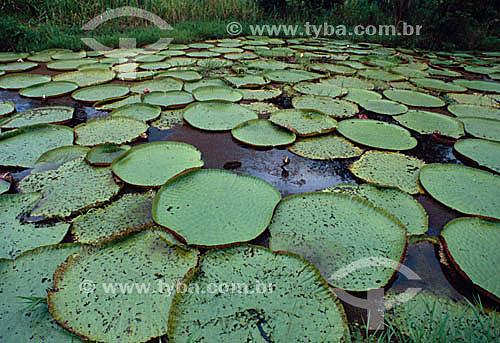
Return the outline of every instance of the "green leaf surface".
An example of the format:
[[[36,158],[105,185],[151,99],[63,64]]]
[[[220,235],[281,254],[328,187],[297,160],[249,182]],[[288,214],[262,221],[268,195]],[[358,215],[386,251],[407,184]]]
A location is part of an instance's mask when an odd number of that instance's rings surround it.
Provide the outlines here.
[[[49,106],[47,107],[41,107],[17,113],[9,118],[8,121],[5,121],[0,124],[2,129],[10,129],[39,124],[51,124],[49,123],[59,124],[67,122],[73,118],[74,108],[66,106]]]
[[[116,116],[112,118],[101,118],[88,121],[87,123],[81,124],[75,127],[76,144],[84,146],[92,146],[111,143],[116,144],[121,144],[131,142],[147,131],[149,127],[146,123],[132,118]]]
[[[455,143],[454,148],[456,152],[465,157],[474,161],[479,165],[487,168],[500,174],[500,142],[496,142],[480,139],[463,139]]]
[[[253,111],[238,104],[216,101],[211,102],[195,103],[186,108],[183,115],[185,120],[191,125],[197,128],[210,131],[225,131],[230,130],[242,123],[254,119],[258,119],[258,115]]]
[[[252,146],[261,147],[273,147],[289,145],[293,143],[296,139],[296,135],[294,133],[275,125],[271,121],[264,119],[254,119],[245,122],[232,129],[231,134],[238,141]]]
[[[434,112],[409,110],[406,114],[392,117],[402,125],[421,134],[430,134],[439,133],[441,135],[457,139],[465,135],[463,124],[458,119],[454,118]]]

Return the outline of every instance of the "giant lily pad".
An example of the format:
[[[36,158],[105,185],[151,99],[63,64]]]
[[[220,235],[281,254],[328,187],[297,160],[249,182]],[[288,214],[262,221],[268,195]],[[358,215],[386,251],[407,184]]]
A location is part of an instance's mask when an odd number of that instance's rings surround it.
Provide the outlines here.
[[[333,97],[339,97],[343,95],[347,94],[347,89],[336,86],[332,84],[324,83],[303,82],[296,84],[293,88],[297,91],[303,94],[310,95],[322,96]]]
[[[14,261],[0,262],[0,301],[2,305],[0,309],[0,340],[4,342],[47,343],[81,343],[79,339],[57,324],[48,311],[47,304],[44,302],[30,309],[26,303],[19,297],[34,297],[47,298],[47,289],[51,283],[54,272],[58,265],[64,262],[67,257],[81,249],[79,245],[73,244],[59,245],[39,248],[26,253],[19,257]]]
[[[103,111],[108,111],[116,109],[126,105],[133,104],[142,103],[142,96],[138,94],[128,96],[115,98],[113,99],[107,99],[100,101],[96,102],[93,106],[96,110]]]
[[[161,113],[160,119],[157,120],[151,124],[154,127],[160,130],[167,130],[173,127],[178,125],[182,125],[184,121],[183,118],[183,111],[181,110],[174,110],[170,111],[165,111]]]
[[[63,73],[54,76],[52,81],[70,81],[76,83],[80,87],[84,87],[97,85],[109,82],[113,80],[115,76],[114,72],[110,70],[88,69],[87,70],[71,72]]]
[[[352,184],[345,184],[332,188],[328,188],[326,191],[360,197],[370,202],[375,206],[383,209],[393,215],[403,223],[406,227],[408,236],[415,235],[421,235],[426,233],[428,229],[428,218],[425,209],[411,196],[397,189],[383,188],[379,188],[375,186],[367,184],[363,184],[359,186]]]
[[[322,81],[322,83],[325,83],[335,85],[342,88],[355,88],[369,90],[373,89],[375,87],[374,84],[366,80],[363,80],[359,78],[353,77],[336,76],[336,77]]]
[[[50,82],[36,85],[21,89],[19,92],[19,94],[25,97],[34,98],[51,98],[65,95],[70,93],[79,87],[78,85],[72,82],[60,81],[52,81]]]
[[[326,135],[322,136],[307,138],[299,140],[293,145],[289,147],[290,151],[300,156],[307,158],[318,160],[341,159],[351,158],[360,156],[363,152],[362,150],[343,138],[335,135]]]
[[[480,139],[463,139],[455,143],[454,147],[455,151],[461,155],[474,161],[479,165],[500,173],[500,142],[496,142]]]
[[[17,113],[6,121],[0,123],[1,128],[8,129],[23,127],[32,125],[53,123],[58,124],[64,123],[70,121],[73,116],[74,108],[65,106],[52,106],[48,107],[41,107]]]
[[[415,147],[418,143],[416,139],[412,137],[409,131],[397,125],[375,120],[355,119],[341,121],[337,129],[341,134],[350,140],[366,146],[389,150],[409,150]]]
[[[0,101],[0,118],[2,118],[14,112],[15,110],[15,104],[9,101]]]
[[[465,104],[453,104],[448,106],[448,110],[453,114],[458,117],[472,117],[490,119],[500,120],[500,109],[498,108]]]
[[[500,203],[498,199],[500,195],[500,176],[482,170],[461,165],[449,164],[431,164],[422,168],[420,174],[420,182],[427,192],[434,198],[445,205],[454,209],[462,213],[500,220]]]
[[[378,93],[373,91],[362,89],[353,88],[349,88],[348,90],[348,94],[344,97],[341,99],[353,102],[359,105],[369,100],[381,100],[382,96]]]
[[[258,147],[272,147],[288,145],[293,143],[297,136],[293,133],[280,127],[276,126],[268,120],[264,119],[254,119],[243,123],[232,129],[231,134],[237,140],[245,144]]]
[[[12,259],[24,252],[39,247],[59,243],[65,236],[69,228],[69,224],[63,223],[59,223],[52,227],[42,226],[44,227],[35,226],[35,224],[20,224],[19,216],[30,211],[31,209],[41,197],[41,193],[28,193],[26,194],[12,194],[0,195],[0,229],[0,259]]]
[[[167,141],[169,142],[157,142],[136,146],[113,162],[112,167],[113,171],[119,178],[125,182],[133,185],[146,187],[153,186],[161,186],[171,179],[190,170],[201,168],[205,164],[201,159],[201,152],[194,147],[186,143]]]
[[[154,231],[145,231],[120,242],[85,251],[70,258],[56,270],[52,289],[48,297],[49,311],[60,324],[86,339],[102,342],[121,342],[126,343],[145,342],[166,333],[168,314],[173,296],[171,287],[181,281],[189,269],[196,266],[198,258],[198,250],[178,246],[164,240],[160,234]],[[124,274],[130,284],[150,284],[150,290],[122,292],[118,288],[113,291],[103,285],[109,284],[109,280],[123,280]],[[91,279],[96,286],[86,292],[80,285]],[[114,313],[117,319],[113,320],[106,313]]]
[[[387,90],[382,93],[389,99],[406,105],[418,107],[441,107],[445,105],[445,102],[438,98],[427,94],[408,90]]]
[[[361,106],[367,110],[378,114],[389,115],[394,116],[392,115],[397,115],[405,113],[409,110],[405,105],[393,101],[387,100],[368,100],[361,103]]]
[[[295,108],[305,110],[315,110],[335,118],[348,118],[354,116],[359,110],[357,105],[353,103],[347,101],[335,99],[328,97],[322,97],[316,96],[307,95],[303,96],[300,96],[293,98],[292,103]]]
[[[184,114],[184,119],[191,125],[197,128],[210,131],[221,131],[230,130],[242,123],[254,119],[258,119],[258,115],[253,111],[245,107],[238,104],[216,101],[209,102],[195,103],[186,108]]]
[[[482,309],[465,302],[458,302],[446,296],[439,297],[427,292],[421,292],[415,296],[408,299],[402,298],[394,309],[394,313],[391,316],[390,321],[395,327],[403,328],[403,334],[410,334],[413,338],[417,335],[422,341],[429,342],[433,342],[440,340],[447,342],[455,342],[475,340],[481,342],[494,342],[500,335],[500,316],[497,312],[493,311],[488,314]],[[393,298],[389,296],[389,301]]]
[[[60,60],[52,62],[46,64],[46,68],[50,70],[63,71],[67,71],[76,70],[82,66],[91,64],[98,63],[97,59],[88,58],[84,58],[82,59]]]
[[[155,105],[140,103],[131,104],[120,107],[111,112],[111,117],[128,117],[136,119],[141,121],[148,122],[152,120],[156,119],[160,116],[161,112],[161,107]]]
[[[441,80],[437,79],[425,78],[416,78],[411,80],[411,82],[418,86],[435,91],[442,92],[465,92],[466,88],[454,83],[445,82]]]
[[[0,71],[11,72],[24,72],[29,71],[38,67],[38,63],[28,62],[13,62],[4,65],[0,65]]]
[[[32,174],[44,171],[57,169],[59,167],[63,164],[70,161],[81,157],[85,157],[90,149],[91,148],[75,145],[71,145],[69,146],[64,146],[54,149],[48,151],[41,155],[39,159],[36,162],[31,173]]]
[[[455,83],[455,84],[470,89],[478,91],[490,92],[493,93],[500,93],[500,84],[497,82],[493,82],[477,80],[471,80],[460,79],[452,81]]]
[[[447,95],[447,96],[455,101],[460,104],[473,105],[479,106],[500,107],[500,104],[491,97],[487,95],[479,94],[476,93],[472,94],[456,94],[452,93]],[[450,105],[448,109],[450,110]]]
[[[500,268],[497,262],[500,258],[500,251],[497,247],[500,242],[500,224],[493,222],[476,218],[458,218],[448,223],[441,232],[441,236],[444,241],[444,245],[448,254],[456,268],[467,278],[474,284],[479,287],[493,297],[496,301],[500,301]]]
[[[194,82],[188,82],[184,84],[184,90],[188,92],[192,92],[196,89],[200,87],[211,86],[227,86],[227,85],[223,80],[219,79],[204,79]]]
[[[5,89],[16,90],[36,85],[46,83],[51,81],[51,77],[47,75],[34,74],[14,73],[16,74],[11,74],[0,77],[0,88]]]
[[[404,114],[392,117],[397,121],[404,126],[421,134],[429,134],[438,133],[441,135],[458,139],[459,138],[465,135],[462,122],[455,118],[433,112],[423,111],[415,111],[411,110]]]
[[[132,193],[126,194],[118,200],[103,208],[95,209],[75,218],[72,225],[72,231],[77,241],[86,244],[101,244],[115,239],[130,233],[134,231],[141,230],[153,222],[151,213],[152,209],[152,203],[155,193],[150,191],[142,194]]]
[[[366,78],[376,80],[389,82],[394,81],[399,81],[406,80],[406,76],[400,75],[382,70],[363,70],[358,73],[358,75],[363,77]]]
[[[131,149],[131,147],[127,145],[106,144],[102,144],[96,146],[87,152],[86,156],[86,160],[90,165],[97,166],[110,166],[114,160],[125,153]]]
[[[232,102],[236,102],[240,101],[243,97],[242,93],[229,87],[225,86],[205,86],[194,89],[192,93],[195,99],[199,101],[209,101],[216,100]]]
[[[226,291],[223,289],[215,294],[204,292],[191,292],[177,293],[174,299],[169,320],[169,338],[178,343],[196,342],[245,342],[314,342],[345,343],[350,340],[344,312],[336,297],[312,265],[296,256],[288,253],[274,253],[265,248],[246,245],[232,248],[210,250],[201,261],[199,268],[187,276],[187,282],[204,290],[215,284],[235,285]],[[287,285],[293,279],[293,284]]]
[[[23,193],[32,192],[42,192],[42,197],[30,213],[31,216],[44,216],[48,218],[59,217],[67,217],[79,211],[95,206],[108,200],[119,192],[121,187],[115,183],[110,168],[101,168],[89,166],[83,158],[78,158],[62,164],[58,169],[31,174],[20,181],[19,188]]]
[[[176,108],[183,107],[193,102],[194,100],[193,96],[189,93],[184,91],[171,91],[167,92],[153,92],[145,95],[143,99],[144,103],[160,106],[167,108]]]
[[[323,277],[333,286],[349,291],[365,291],[383,287],[391,280],[396,270],[370,261],[390,259],[396,263],[403,260],[406,244],[406,230],[402,223],[386,212],[359,198],[334,193],[318,192],[295,195],[284,199],[277,208],[269,228],[271,236],[270,246],[273,250],[294,252],[311,261],[320,271]],[[361,260],[367,260],[362,269],[353,266]]]
[[[169,70],[158,75],[158,77],[169,77],[180,80],[188,82],[201,80],[202,78],[202,74],[201,76],[198,72],[191,70]],[[172,63],[172,60],[169,60],[170,63]]]
[[[245,100],[255,100],[262,101],[274,99],[278,97],[282,94],[282,90],[278,88],[269,88],[271,89],[252,90],[240,89],[241,94],[242,93]]]
[[[283,127],[291,131],[300,136],[311,136],[334,131],[338,123],[332,118],[319,112],[293,109],[275,111],[270,117],[270,121],[275,124]]]
[[[106,99],[115,98],[127,95],[129,92],[128,86],[122,85],[111,84],[109,85],[101,85],[84,88],[76,91],[71,95],[74,100],[85,102],[94,102],[101,101]]]
[[[134,85],[130,88],[131,92],[143,94],[147,89],[150,92],[159,92],[180,91],[184,85],[182,81],[171,78],[166,77],[152,80],[145,81]]]
[[[293,83],[317,79],[321,77],[321,74],[313,73],[305,71],[299,70],[278,70],[274,71],[265,72],[264,76],[268,79],[275,82],[286,83]]]
[[[58,126],[46,124],[39,124],[14,130],[0,134],[0,165],[4,166],[21,167],[29,168],[33,166],[39,157],[44,153],[55,148],[73,144],[74,134],[72,129],[62,126]]]
[[[472,117],[460,117],[459,119],[463,122],[466,132],[475,137],[500,142],[500,120],[488,119]]]
[[[130,142],[138,138],[142,134],[148,130],[149,126],[142,121],[127,117],[122,117],[118,116],[110,119],[106,118],[95,119],[79,125],[75,127],[76,144],[86,146],[92,146],[109,143],[120,144]]]
[[[171,180],[162,187],[155,198],[153,204],[153,218],[155,222],[173,231],[191,245],[206,247],[223,246],[243,242],[247,242],[259,236],[267,227],[271,219],[275,207],[281,199],[281,195],[273,186],[262,180],[251,176],[235,174],[227,171],[202,169],[188,173]]]
[[[25,53],[7,52],[0,52],[0,63],[5,63],[12,62],[16,61],[20,59],[23,59],[29,56],[29,53]]]
[[[381,186],[399,189],[410,194],[424,193],[418,181],[420,169],[426,164],[415,158],[394,152],[368,151],[357,161],[352,164],[349,168],[354,175],[363,180],[369,183]]]

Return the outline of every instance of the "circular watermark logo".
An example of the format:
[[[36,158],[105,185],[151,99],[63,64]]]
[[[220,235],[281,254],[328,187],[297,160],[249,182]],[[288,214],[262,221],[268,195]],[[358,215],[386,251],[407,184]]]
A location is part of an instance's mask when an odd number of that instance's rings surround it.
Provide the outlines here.
[[[243,30],[243,29],[242,25],[238,22],[230,22],[226,27],[227,33],[233,36],[237,36],[241,34]]]

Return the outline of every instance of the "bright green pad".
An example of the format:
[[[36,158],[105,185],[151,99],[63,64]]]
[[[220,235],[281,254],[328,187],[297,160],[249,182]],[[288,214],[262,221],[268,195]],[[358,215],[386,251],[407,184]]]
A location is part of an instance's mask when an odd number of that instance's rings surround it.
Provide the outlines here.
[[[335,85],[342,88],[356,88],[368,90],[374,89],[374,84],[366,80],[354,77],[350,77],[336,76],[336,77],[320,82]]]
[[[151,191],[142,194],[134,193],[126,194],[118,200],[103,208],[91,210],[85,214],[77,217],[73,222],[71,230],[78,242],[85,244],[101,244],[126,235],[134,231],[141,230],[147,225],[152,223],[152,203],[155,193]]]
[[[63,218],[88,208],[96,206],[108,200],[117,194],[121,187],[115,183],[110,168],[94,167],[88,165],[83,158],[78,158],[65,163],[55,170],[50,170],[29,175],[19,182],[18,188],[24,193],[31,192],[42,192],[42,197],[31,212],[30,216],[44,216],[48,218],[60,217]]]
[[[402,299],[405,303],[398,303],[389,319],[396,327],[403,328],[403,334],[418,333],[422,335],[418,337],[424,342],[435,342],[441,340],[445,342],[475,341],[480,342],[494,342],[500,335],[500,315],[496,312],[492,311],[486,314],[477,307],[473,307],[464,301],[458,302],[448,297],[439,297],[427,292],[422,292],[410,299]],[[389,294],[389,302],[392,294]]]
[[[356,270],[351,264],[363,259],[390,259],[394,261],[399,261],[403,260],[406,244],[406,229],[402,224],[388,213],[360,198],[325,192],[299,194],[284,199],[277,208],[269,229],[271,234],[270,245],[271,249],[278,251],[289,251],[298,254],[312,262],[319,270],[324,278],[335,287],[351,291],[366,291],[383,287],[389,282],[396,271],[392,268],[371,265]],[[345,275],[341,275],[344,268],[352,269]]]
[[[160,186],[175,177],[190,170],[201,168],[205,164],[201,159],[201,152],[194,147],[186,143],[166,141],[167,142],[157,142],[136,146],[113,162],[112,167],[113,172],[122,180],[127,183],[138,186],[148,187],[155,186]]]
[[[409,150],[415,147],[418,143],[416,139],[411,136],[410,132],[400,126],[376,120],[355,119],[341,121],[337,129],[341,134],[350,140],[366,146],[389,150]]]
[[[462,122],[454,118],[433,112],[423,111],[417,111],[411,110],[404,114],[392,117],[402,125],[421,134],[431,134],[439,132],[440,135],[455,138],[457,139],[465,135]]]
[[[153,338],[164,335],[167,330],[168,315],[173,297],[167,290],[168,284],[169,290],[182,280],[185,274],[192,268],[196,266],[199,254],[197,250],[178,246],[164,240],[158,231],[144,231],[123,241],[88,250],[73,256],[56,270],[53,285],[53,289],[49,291],[48,302],[50,312],[58,322],[79,335],[93,341],[133,343],[146,342]],[[150,289],[140,292],[136,289],[123,292],[117,286],[114,292],[103,286],[115,282],[126,282],[130,287],[150,284]],[[89,294],[80,290],[80,284],[86,280],[92,280],[96,288]],[[112,318],[108,317],[112,312],[116,316]]]
[[[465,87],[472,90],[488,92],[495,93],[500,93],[500,84],[497,82],[493,82],[477,80],[471,80],[459,79],[452,81],[456,84],[460,86]]]
[[[361,103],[361,106],[367,110],[378,114],[389,115],[394,116],[392,115],[397,115],[405,113],[409,110],[405,105],[393,101],[387,100],[368,100]]]
[[[197,81],[202,79],[202,75],[195,71],[189,70],[168,70],[170,71],[159,73],[158,77],[169,77],[180,80],[188,82]]]
[[[187,281],[204,289],[214,284],[229,284],[229,292],[206,293],[178,293],[175,297],[169,321],[169,338],[178,343],[197,342],[287,342],[348,343],[349,334],[343,309],[336,297],[312,265],[296,256],[288,253],[274,253],[265,248],[245,245],[239,247],[210,250],[201,261],[199,269],[188,275]],[[277,286],[271,292],[267,290],[273,285]],[[230,290],[235,284],[235,291]]]
[[[353,102],[360,105],[361,104],[369,100],[381,100],[382,96],[376,92],[368,90],[362,89],[353,88],[349,88],[348,90],[348,94],[344,97],[341,99]]]
[[[161,112],[161,107],[154,105],[140,103],[134,104],[126,105],[115,110],[111,114],[112,117],[127,117],[146,122],[156,119],[160,116]]]
[[[14,112],[15,110],[15,104],[9,101],[0,101],[0,118],[4,117]]]
[[[0,123],[1,128],[10,129],[22,127],[39,124],[60,123],[66,122],[72,119],[74,111],[74,107],[62,106],[51,106],[47,107],[41,107],[17,113],[6,120],[1,122]]]
[[[38,226],[34,224],[21,224],[19,216],[30,211],[31,209],[41,197],[41,193],[28,193],[26,194],[12,194],[0,195],[0,259],[12,259],[24,252],[39,247],[59,243],[65,236],[69,228],[69,224],[63,223],[59,223],[51,227],[45,226]]]
[[[460,104],[471,105],[483,106],[496,107],[496,108],[500,107],[499,103],[494,100],[493,98],[486,95],[474,93],[475,94],[455,94],[447,94],[447,96],[455,101]],[[449,107],[448,109],[450,109],[450,105]]]
[[[72,82],[60,81],[52,81],[47,83],[36,85],[21,89],[19,92],[19,94],[25,97],[34,98],[48,98],[62,96],[67,94],[73,91],[78,88],[78,85]]]
[[[361,155],[363,151],[342,137],[334,135],[326,135],[324,136],[312,137],[299,140],[293,145],[289,147],[290,151],[300,156],[307,158],[318,160],[343,159],[357,157]]]
[[[420,174],[420,181],[425,190],[434,198],[445,205],[454,209],[459,212],[471,215],[492,218],[500,220],[500,203],[498,199],[500,196],[500,176],[478,169],[460,165],[448,164],[431,164],[422,168]]]
[[[66,127],[46,124],[39,124],[41,125],[30,126],[6,132],[0,134],[0,165],[5,166],[29,168],[33,166],[40,156],[47,151],[59,147],[73,144],[74,134],[72,129]]]
[[[85,51],[73,52],[74,51],[68,52],[67,52],[63,51],[65,52],[59,52],[53,55],[52,54],[52,59],[57,60],[71,60],[85,58],[87,55]]]
[[[184,85],[184,90],[188,92],[192,92],[196,89],[200,87],[209,86],[227,86],[227,85],[223,80],[219,79],[202,79],[202,80],[194,82],[186,82]]]
[[[479,164],[479,165],[500,173],[500,142],[496,142],[480,139],[463,139],[455,143],[454,147],[455,151],[464,156],[474,161]]]
[[[392,71],[405,76],[408,77],[420,78],[424,78],[428,76],[428,72],[420,70],[407,66],[399,66],[391,69]]]
[[[244,87],[257,87],[265,85],[269,83],[269,81],[265,79],[261,76],[255,75],[245,75],[243,76],[231,76],[225,77],[225,79],[237,88]]]
[[[272,81],[282,83],[295,83],[303,81],[307,81],[317,79],[321,77],[321,74],[313,73],[300,70],[277,70],[273,71],[265,72],[264,77]]]
[[[458,117],[472,117],[490,119],[500,120],[500,109],[492,107],[482,106],[463,104],[454,104],[448,106],[448,110],[453,114]]]
[[[253,111],[238,104],[215,101],[214,102],[194,103],[186,108],[184,114],[184,119],[191,125],[197,128],[210,131],[223,131],[230,130],[242,123],[254,119],[258,119],[258,115]]]
[[[51,81],[51,77],[47,75],[35,74],[14,73],[16,74],[11,74],[0,77],[0,89],[5,89],[16,90],[21,89],[40,84],[46,83]]]
[[[111,111],[119,108],[126,105],[140,103],[142,102],[141,95],[132,95],[123,97],[119,97],[114,99],[106,99],[102,101],[96,102],[93,106],[96,110],[103,111]]]
[[[29,53],[24,53],[6,52],[0,52],[0,63],[4,63],[13,62],[19,60],[19,59],[23,59],[29,56]]]
[[[259,147],[272,147],[288,145],[293,143],[296,139],[296,135],[293,133],[278,126],[276,126],[268,120],[264,119],[254,119],[243,123],[232,129],[231,134],[236,140],[249,145]]]
[[[325,63],[316,63],[309,66],[312,70],[327,72],[331,74],[338,74],[348,76],[356,74],[356,70],[347,66]]]
[[[347,89],[336,86],[332,84],[324,83],[301,82],[297,84],[293,87],[294,90],[303,94],[310,95],[320,96],[335,97],[339,97],[343,95],[347,94]]]
[[[272,186],[263,180],[250,176],[236,174],[228,171],[203,169],[185,174],[170,181],[163,186],[155,197],[153,204],[153,218],[155,222],[170,229],[185,240],[187,244],[204,247],[223,246],[249,241],[259,236],[269,224],[275,207],[281,199],[280,193]]]
[[[278,97],[282,94],[282,90],[278,88],[272,88],[270,89],[252,90],[240,89],[241,94],[242,93],[245,100],[253,100],[264,101],[274,99]]]
[[[465,92],[466,88],[458,84],[443,81],[438,79],[424,78],[416,78],[409,81],[420,87],[440,92]]]
[[[182,90],[183,85],[182,81],[166,77],[167,78],[163,78],[145,81],[134,85],[130,88],[131,92],[143,94],[145,89],[149,90],[151,92],[157,92],[157,91],[161,92],[178,91]]]
[[[103,144],[102,145],[98,145],[91,149],[86,155],[86,160],[90,165],[99,166],[110,166],[114,160],[125,153],[131,149],[131,147],[127,145]]]
[[[349,168],[354,175],[363,180],[369,183],[385,187],[396,188],[410,194],[424,193],[418,181],[420,169],[426,164],[415,158],[394,152],[368,151],[357,161],[352,164]]]
[[[120,144],[130,142],[138,138],[142,134],[148,130],[149,126],[142,121],[127,117],[122,117],[118,116],[110,119],[106,118],[101,118],[88,121],[87,123],[81,124],[75,127],[76,144],[84,146],[92,146],[109,143]]]
[[[498,300],[500,297],[500,267],[498,263],[500,256],[500,250],[497,248],[500,243],[500,223],[485,220],[477,218],[469,218],[465,217],[455,219],[448,223],[441,232],[441,235],[444,240],[446,250],[456,268],[463,272],[472,283],[479,287]]]
[[[445,106],[445,102],[437,97],[433,96],[423,93],[407,90],[386,90],[382,93],[389,99],[406,105],[417,107],[441,107]]]
[[[152,62],[148,63],[144,63],[140,64],[139,68],[143,70],[154,71],[159,71],[168,69],[172,66],[167,62]]]
[[[226,86],[206,86],[200,87],[195,89],[192,93],[194,97],[197,101],[209,101],[216,100],[232,102],[236,102],[240,101],[243,97],[242,93],[230,87]]]
[[[97,85],[105,83],[112,81],[115,77],[115,72],[109,70],[89,69],[84,70],[72,72],[62,73],[54,76],[52,81],[70,81],[76,83],[80,87],[85,87]]]
[[[192,103],[194,100],[193,96],[189,93],[184,91],[171,91],[169,92],[153,92],[145,95],[143,101],[145,103],[164,107],[165,108],[174,108],[183,107],[188,104]]]
[[[489,119],[470,117],[460,117],[459,119],[463,122],[466,132],[471,135],[475,137],[500,142],[500,120]]]
[[[359,112],[358,106],[355,104],[347,101],[329,98],[330,97],[322,97],[316,96],[306,95],[304,96],[300,96],[293,98],[292,102],[293,106],[297,109],[308,110],[315,110],[335,118],[348,118],[353,116]]]
[[[293,109],[275,111],[270,117],[269,120],[275,124],[290,130],[299,136],[312,136],[333,131],[337,126],[337,121],[330,117],[319,112]]]
[[[13,62],[8,64],[2,65],[0,65],[0,71],[11,72],[23,72],[28,71],[34,69],[38,67],[38,63],[28,62]]]
[[[17,297],[38,297],[43,298],[47,297],[47,289],[51,284],[54,272],[59,264],[63,263],[67,257],[81,250],[80,246],[75,244],[65,244],[61,245],[39,248],[24,254],[14,261],[6,262],[0,262],[0,301],[0,338],[1,342],[46,343],[78,343],[83,342],[57,324],[48,311],[47,305],[43,303],[30,310],[26,309],[29,305],[26,301]]]
[[[102,85],[85,88],[73,92],[72,97],[75,100],[85,102],[94,102],[101,101],[106,99],[115,98],[127,95],[129,92],[128,86],[122,85],[111,84],[109,85]]]
[[[37,160],[31,173],[37,173],[43,171],[52,170],[56,169],[63,164],[70,161],[81,157],[85,157],[90,149],[91,148],[75,145],[65,146],[50,150],[41,155],[39,159]]]
[[[332,188],[328,188],[326,191],[360,197],[368,201],[374,205],[383,209],[393,215],[403,223],[406,227],[408,236],[415,235],[421,235],[426,233],[428,229],[428,217],[424,208],[411,196],[397,189],[383,188],[379,188],[375,186],[367,184],[363,184],[359,186],[352,184],[344,184]]]
[[[88,58],[84,58],[86,59],[81,59],[63,60],[51,62],[46,64],[46,68],[50,70],[63,71],[67,71],[76,70],[80,67],[86,65],[98,63],[98,59]]]
[[[359,72],[358,71],[358,75],[363,77],[365,78],[382,81],[388,82],[395,81],[399,81],[406,80],[406,76],[396,74],[382,70],[363,70]]]
[[[157,120],[150,125],[161,130],[167,130],[173,128],[173,127],[178,125],[182,125],[184,121],[183,118],[183,111],[181,110],[174,110],[170,111],[165,111],[161,113],[160,119]]]

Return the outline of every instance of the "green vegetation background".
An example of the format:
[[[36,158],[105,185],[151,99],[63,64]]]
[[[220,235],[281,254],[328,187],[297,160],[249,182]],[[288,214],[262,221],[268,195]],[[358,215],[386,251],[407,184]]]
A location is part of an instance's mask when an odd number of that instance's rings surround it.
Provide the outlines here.
[[[412,48],[454,50],[498,50],[500,43],[500,0],[467,1],[459,0],[253,0],[45,0],[1,0],[0,5],[0,51],[31,51],[54,47],[76,49],[85,48],[80,38],[90,36],[80,28],[84,23],[109,9],[125,6],[139,7],[157,14],[174,27],[175,31],[161,31],[149,22],[135,18],[123,18],[102,25],[91,34],[102,43],[111,46],[118,46],[118,37],[135,37],[139,46],[154,42],[160,37],[174,37],[174,42],[183,43],[212,38],[230,37],[226,31],[226,25],[234,20],[240,22],[244,28],[243,34],[250,35],[249,24],[302,24],[308,21],[312,24],[324,24],[353,26],[358,25],[382,25],[406,22],[413,25],[423,25],[422,36],[402,37],[375,36],[355,37],[361,41],[373,41],[389,45],[395,45]]]

